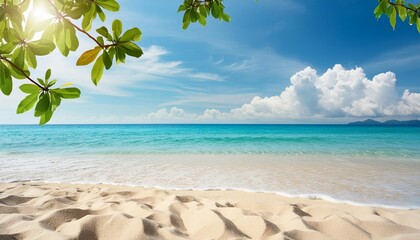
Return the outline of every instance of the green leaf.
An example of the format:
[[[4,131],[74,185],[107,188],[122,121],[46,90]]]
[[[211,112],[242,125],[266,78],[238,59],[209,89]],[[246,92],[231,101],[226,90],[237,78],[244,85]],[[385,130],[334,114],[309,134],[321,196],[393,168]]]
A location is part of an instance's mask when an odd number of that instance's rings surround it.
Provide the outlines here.
[[[78,39],[76,35],[76,32],[73,26],[66,22],[65,23],[64,28],[65,34],[66,40],[65,38],[66,46],[72,51],[76,51],[79,45],[79,43]]]
[[[38,94],[40,93],[36,92],[38,93],[33,93],[24,98],[19,104],[17,108],[17,114],[21,114],[28,111],[33,108],[38,99]]]
[[[74,19],[78,19],[90,9],[88,4],[82,4],[84,5],[77,6],[67,11],[66,12],[67,16]]]
[[[19,67],[19,68],[23,69],[25,64],[25,52],[24,48],[18,48],[13,52],[12,59],[13,63]]]
[[[45,79],[48,80],[50,79],[51,75],[51,69],[48,69],[45,74]]]
[[[197,9],[192,8],[194,9],[190,12],[190,16],[191,22],[195,23],[196,21],[197,23],[198,18],[198,14],[196,10]]]
[[[381,1],[375,9],[374,12],[375,16],[377,19],[383,14],[385,14],[388,6],[387,5],[387,0],[382,0],[384,1]]]
[[[26,57],[25,55],[26,61],[30,67],[35,68],[37,67],[37,62],[35,54],[33,52],[29,46],[26,50]]]
[[[45,113],[48,109],[50,104],[50,98],[48,93],[41,93],[38,103],[36,105],[35,110],[35,114],[34,112],[35,117],[38,117]]]
[[[9,69],[12,76],[17,79],[26,79],[26,76],[20,71],[16,69],[16,68],[12,66],[8,66],[8,70]],[[29,71],[24,69],[23,72],[27,75],[28,75],[29,77],[30,73]]]
[[[8,42],[12,42],[16,43],[20,42],[20,35],[22,34],[18,34],[16,30],[14,29],[9,28],[7,32],[5,33],[8,33],[4,36],[8,38],[6,39]]]
[[[95,3],[107,10],[117,12],[115,11],[119,11],[120,7],[120,5],[114,0],[96,0]]]
[[[3,37],[5,29],[6,29],[6,22],[2,21],[0,21],[0,37]],[[0,19],[2,19],[2,18],[0,15]],[[0,14],[1,15],[1,12]]]
[[[92,69],[91,74],[91,78],[94,84],[97,85],[102,77],[104,70],[104,65],[103,58],[99,57],[96,61]]]
[[[34,41],[27,43],[28,47],[30,47],[34,54],[38,56],[42,56],[47,55],[52,52],[55,48],[55,45],[51,42],[43,39],[39,39],[41,40]]]
[[[220,8],[217,4],[213,3],[211,6],[211,13],[213,17],[217,19],[220,18],[222,12]]]
[[[37,86],[33,84],[23,84],[19,87],[21,91],[28,94],[39,93],[41,89]]]
[[[0,46],[0,54],[10,54],[15,48],[16,46],[17,45],[11,42],[7,42],[9,43],[3,44]]]
[[[185,11],[187,9],[186,5],[183,4],[179,6],[178,11],[178,12]]]
[[[131,42],[127,42],[120,45],[124,48],[125,53],[130,56],[132,56],[138,58],[143,55],[143,53],[142,49],[135,44]]]
[[[116,56],[116,52],[115,47],[111,47],[108,51],[108,55],[110,56],[111,60]]]
[[[115,39],[119,38],[122,32],[122,22],[119,20],[117,19],[113,21],[112,26],[114,38]]]
[[[113,40],[112,39],[112,37],[109,32],[107,28],[103,26],[104,27],[101,27],[96,30],[97,32],[98,33],[104,37],[109,41]]]
[[[13,24],[16,26],[21,26],[21,24],[24,18],[22,13],[19,8],[19,7],[11,5],[8,5],[4,7],[5,11],[11,22]]]
[[[76,65],[79,66],[87,65],[94,61],[101,50],[101,48],[99,47],[94,47],[96,48],[87,51],[82,54],[77,61]]]
[[[72,87],[70,88],[64,88],[52,89],[51,92],[55,93],[59,96],[64,99],[75,99],[80,97],[81,93],[79,89],[77,88]]]
[[[56,84],[57,80],[52,80],[52,81],[48,83],[48,88],[49,88],[54,85]]]
[[[389,16],[389,20],[391,25],[393,29],[394,30],[395,30],[396,20],[397,12],[395,7],[393,6],[389,7],[393,10],[390,10],[391,12]]]
[[[66,40],[66,32],[63,28],[60,32],[59,37],[57,39],[57,46],[60,51],[61,52],[63,56],[68,56],[69,52],[70,49],[67,47]]]
[[[401,20],[402,21],[404,22],[407,16],[407,12],[405,7],[399,6],[397,6],[399,16]]]
[[[56,27],[57,29],[56,25],[58,24],[52,24],[50,25],[46,28],[42,34],[41,39],[50,41],[50,40],[54,39],[54,38],[56,31]]]
[[[417,20],[416,24],[418,32],[420,33],[420,18],[417,18]]]
[[[190,22],[185,22],[182,24],[182,28],[183,30],[187,29],[190,24]]]
[[[98,36],[96,39],[100,44],[101,45],[103,46],[104,44],[105,46],[104,39],[102,36]]]
[[[96,13],[96,7],[93,3],[90,8],[84,15],[82,22],[82,26],[83,30],[88,31],[89,31],[92,25],[92,22]]]
[[[124,63],[125,61],[126,56],[125,52],[125,48],[124,48],[121,46],[116,46],[115,49],[116,62],[119,63]]]
[[[202,15],[205,19],[207,16],[207,10],[205,6],[204,5],[200,5],[199,10],[200,15]]]
[[[42,79],[41,78],[37,78],[38,82],[43,86],[45,87],[46,86],[46,82]]]
[[[47,111],[45,113],[40,116],[40,120],[39,124],[42,125],[44,125],[51,120],[53,113],[51,110],[47,109]]]
[[[183,18],[183,23],[188,22],[192,21],[191,20],[190,14],[191,10],[189,9],[185,11]]]
[[[203,26],[207,25],[206,24],[206,19],[203,15],[199,14],[198,17],[198,22]]]
[[[132,41],[140,41],[142,32],[141,34],[141,32],[140,29],[136,28],[132,28],[132,29],[127,30],[120,39],[121,42]]]
[[[388,0],[379,0],[381,1],[379,5],[381,9],[382,14],[385,14],[386,13],[389,6],[389,4]]]
[[[411,16],[410,19],[409,24],[411,25],[416,23],[418,19],[418,16],[415,14]]]
[[[109,55],[107,51],[103,51],[103,52],[102,56],[105,67],[107,70],[111,68],[112,64],[112,60]]]
[[[221,17],[222,20],[226,22],[230,22],[231,20],[230,16],[227,14],[223,13]]]
[[[0,88],[3,93],[3,94],[8,95],[12,92],[13,86],[11,75],[11,74],[8,68],[1,62],[0,63]]]
[[[51,92],[51,100],[50,109],[53,113],[58,107],[59,105],[60,107],[61,102],[61,98],[57,93]]]
[[[106,20],[106,16],[105,14],[99,6],[97,6],[96,10],[99,17],[102,22],[104,22]]]

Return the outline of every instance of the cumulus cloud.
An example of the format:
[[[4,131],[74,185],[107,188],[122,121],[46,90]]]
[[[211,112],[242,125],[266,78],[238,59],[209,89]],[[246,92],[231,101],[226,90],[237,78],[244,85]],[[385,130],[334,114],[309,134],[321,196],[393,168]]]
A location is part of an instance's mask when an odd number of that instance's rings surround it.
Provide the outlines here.
[[[290,85],[281,91],[279,95],[268,97],[255,96],[250,102],[225,112],[215,109],[207,109],[201,114],[190,114],[179,108],[175,107],[169,110],[163,109],[155,113],[149,114],[146,119],[156,121],[173,119],[177,121],[202,122],[212,121],[239,122],[248,120],[314,118],[328,118],[333,119],[337,118],[396,117],[420,117],[420,93],[413,93],[406,89],[400,96],[396,89],[397,80],[395,74],[391,72],[382,73],[375,76],[371,79],[367,78],[363,69],[359,67],[347,70],[342,66],[337,64],[320,75],[310,66],[290,77]]]
[[[176,107],[172,107],[169,111],[166,109],[162,109],[156,112],[148,114],[145,118],[149,120],[152,122],[156,121],[163,122],[174,122],[183,121],[189,119],[193,119],[197,118],[197,114],[191,114],[187,113],[182,109]]]

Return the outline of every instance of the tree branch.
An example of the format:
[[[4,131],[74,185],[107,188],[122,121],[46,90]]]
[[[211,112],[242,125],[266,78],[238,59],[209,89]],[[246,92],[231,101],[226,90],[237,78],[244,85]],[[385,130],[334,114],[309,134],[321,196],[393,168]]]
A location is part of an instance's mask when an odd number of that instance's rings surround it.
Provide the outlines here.
[[[388,3],[393,6],[396,7],[394,6],[399,6],[403,7],[407,10],[409,10],[416,13],[416,14],[420,13],[418,12],[420,8],[420,7],[416,9],[414,9],[410,7],[403,4],[396,3],[391,1],[392,0],[388,0]]]
[[[96,40],[96,38],[91,35],[87,32],[76,25],[63,15],[55,5],[49,0],[47,0],[50,4],[55,10],[58,16],[63,20],[70,24],[76,29],[80,32],[86,35],[91,39],[100,47],[103,49],[105,49],[106,46],[103,45]]]
[[[42,86],[30,77],[26,72],[11,61],[3,56],[1,54],[0,56],[0,60],[3,60],[9,63],[10,65],[21,73],[30,81],[44,91],[47,91],[48,89]]]

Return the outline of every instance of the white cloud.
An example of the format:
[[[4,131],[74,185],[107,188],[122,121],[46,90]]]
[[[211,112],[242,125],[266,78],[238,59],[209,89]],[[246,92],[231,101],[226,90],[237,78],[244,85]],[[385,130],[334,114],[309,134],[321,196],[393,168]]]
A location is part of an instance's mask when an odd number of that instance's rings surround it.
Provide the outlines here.
[[[181,61],[168,61],[161,59],[166,55],[171,54],[164,47],[153,45],[149,47],[144,49],[144,55],[140,58],[129,62],[124,65],[121,65],[121,68],[125,70],[132,70],[131,74],[135,74],[139,80],[149,80],[159,78],[171,78],[178,77],[194,81],[223,81],[224,77],[214,73],[203,72],[199,72],[193,69],[184,67],[182,66],[183,62]]]
[[[188,119],[193,119],[197,118],[197,115],[193,114],[186,113],[184,110],[176,107],[172,107],[169,111],[165,109],[162,109],[154,113],[151,113],[147,115],[145,119],[150,121],[151,122],[160,122],[169,123],[181,121],[184,121]]]
[[[326,119],[349,118],[361,118],[372,117],[376,118],[389,117],[395,118],[406,117],[420,117],[420,93],[412,93],[406,89],[401,97],[396,90],[396,77],[394,73],[390,72],[378,74],[370,80],[366,76],[362,68],[358,68],[348,70],[337,64],[333,68],[329,69],[322,75],[318,75],[316,71],[309,67],[293,75],[290,79],[290,84],[278,96],[264,97],[255,96],[250,102],[226,112],[215,109],[207,109],[201,114],[190,114],[179,108],[175,107],[168,111],[164,109],[146,116],[143,120],[159,122],[161,116],[166,120],[171,118],[178,122],[210,122],[214,121],[229,122],[260,121],[282,119]]]
[[[232,71],[242,71],[254,68],[255,67],[255,63],[253,61],[249,60],[241,60],[243,61],[236,62],[231,64],[227,66],[226,67],[227,70]]]
[[[224,79],[224,78],[217,74],[211,73],[194,73],[189,76],[190,77],[194,79],[197,79],[199,81],[223,81]]]
[[[340,65],[336,65],[322,74],[318,74],[315,70],[309,67],[294,74],[290,79],[290,84],[281,91],[278,95],[265,97],[244,94],[232,95],[198,95],[164,104],[168,108],[164,108],[146,115],[128,116],[103,116],[75,119],[61,119],[57,116],[58,122],[65,123],[84,122],[103,123],[207,123],[280,122],[342,122],[347,119],[368,118],[420,118],[420,93],[414,93],[406,90],[399,94],[396,87],[397,81],[395,74],[391,72],[381,73],[371,79],[367,78],[362,68],[346,69]],[[214,108],[210,108],[201,113],[190,113],[179,107],[187,105],[193,106],[195,102],[202,102],[211,103],[217,107],[230,106],[234,108],[226,111]],[[0,104],[0,111],[13,111],[8,100],[6,104]],[[8,98],[16,100],[21,99],[18,90],[15,94]],[[13,117],[8,122],[17,122],[17,115]],[[247,99],[251,99],[248,103],[242,104]]]
[[[388,51],[384,52],[363,65],[366,70],[375,71],[383,71],[383,69],[389,69],[391,65],[392,68],[402,70],[400,69],[408,70],[412,69],[413,70],[417,70],[419,59],[420,61],[420,44],[415,44],[404,46],[399,46],[395,49]]]
[[[78,52],[70,54],[68,58],[63,57],[57,50],[47,58],[40,58],[38,70],[34,71],[34,76],[38,75],[42,76],[45,69],[52,68],[53,76],[61,82],[73,82],[85,92],[98,95],[125,96],[131,95],[132,86],[135,86],[137,82],[155,80],[166,78],[174,78],[183,80],[198,81],[223,81],[224,77],[217,74],[205,72],[200,72],[190,68],[183,67],[183,61],[169,61],[162,58],[170,53],[165,48],[154,45],[144,48],[144,54],[140,59],[132,58],[127,58],[126,63],[113,66],[110,70],[105,72],[103,77],[99,84],[99,87],[94,86],[90,79],[90,73],[92,65],[81,67],[76,67],[75,63],[83,51],[92,47],[90,42],[82,38],[80,47]]]
[[[238,44],[226,43],[226,46],[220,45],[222,44],[217,45],[218,48],[223,49],[224,53],[234,56],[239,60],[232,62],[228,64],[229,61],[225,61],[227,65],[224,67],[226,71],[247,73],[252,72],[260,74],[270,74],[270,76],[276,76],[284,78],[289,76],[298,70],[308,65],[300,61],[280,54],[273,50],[268,48],[264,49],[257,49],[251,48],[244,46],[238,46]]]
[[[224,94],[199,93],[195,93],[187,96],[184,96],[176,100],[160,104],[160,106],[166,107],[180,105],[187,106],[185,105],[194,106],[206,104],[207,106],[211,106],[232,107],[237,106],[241,104],[245,101],[253,98],[256,94],[248,93]]]

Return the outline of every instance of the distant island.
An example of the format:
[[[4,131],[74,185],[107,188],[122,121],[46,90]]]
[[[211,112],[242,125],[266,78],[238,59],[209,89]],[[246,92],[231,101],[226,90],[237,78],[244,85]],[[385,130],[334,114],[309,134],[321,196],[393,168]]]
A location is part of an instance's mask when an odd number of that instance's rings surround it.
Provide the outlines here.
[[[384,122],[380,122],[372,119],[368,119],[363,121],[352,122],[348,123],[348,125],[365,126],[420,126],[420,120],[409,120],[405,121],[393,120],[389,120]]]

